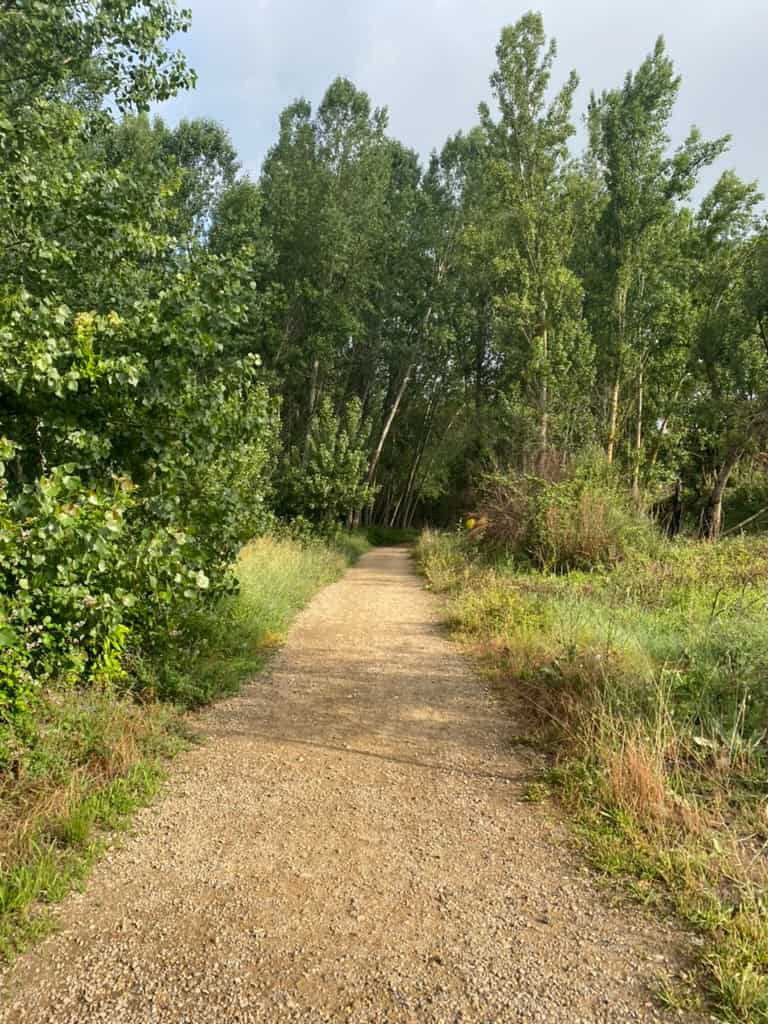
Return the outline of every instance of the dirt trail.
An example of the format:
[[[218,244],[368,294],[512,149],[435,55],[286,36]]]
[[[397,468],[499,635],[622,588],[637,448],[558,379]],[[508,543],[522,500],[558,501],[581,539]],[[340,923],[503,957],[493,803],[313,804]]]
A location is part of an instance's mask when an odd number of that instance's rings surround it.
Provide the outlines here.
[[[379,549],[365,556],[342,580],[319,595],[299,619],[269,676],[205,715],[201,723],[211,741],[180,758],[164,800],[140,814],[135,833],[101,862],[83,895],[69,898],[59,912],[62,929],[0,977],[0,1022],[21,1022],[189,1022],[319,1022],[454,1024],[619,1022],[667,1020],[650,997],[654,977],[674,955],[674,936],[635,912],[611,909],[567,848],[552,814],[521,799],[529,767],[510,746],[515,724],[444,637],[435,598],[423,591],[404,549]]]

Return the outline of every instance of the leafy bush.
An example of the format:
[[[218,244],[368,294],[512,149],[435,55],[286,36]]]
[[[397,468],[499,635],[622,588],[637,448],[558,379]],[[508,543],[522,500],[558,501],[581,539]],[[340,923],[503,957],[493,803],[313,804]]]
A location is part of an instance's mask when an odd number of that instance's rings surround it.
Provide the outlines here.
[[[7,708],[18,701],[14,687],[28,689],[30,677],[39,683],[53,677],[95,679],[115,669],[115,655],[125,645],[124,616],[134,597],[126,586],[124,515],[130,499],[118,488],[113,496],[84,488],[69,466],[60,468],[23,489],[12,501],[0,495],[0,642],[5,650],[4,699]]]
[[[71,466],[65,466],[27,486],[11,499],[0,492],[0,643],[4,652],[0,706],[8,714],[21,711],[37,688],[54,679],[60,682],[109,683],[123,676],[122,661],[128,642],[149,641],[168,617],[169,608],[177,616],[196,602],[200,593],[209,589],[209,579],[194,561],[194,546],[185,534],[156,525],[152,532],[129,520],[136,507],[135,491],[127,481],[116,481],[111,492],[85,486]]]
[[[535,490],[525,544],[526,550],[538,566],[560,572],[614,565],[624,560],[630,552],[649,549],[653,541],[653,531],[650,522],[632,508],[628,499],[619,489],[589,480],[578,478],[541,485]]]
[[[0,474],[0,644],[5,652],[0,687],[0,715],[22,714],[40,685],[49,681],[110,682],[122,677],[126,652],[156,651],[174,641],[183,622],[198,606],[212,603],[237,587],[231,567],[240,547],[271,521],[265,502],[276,449],[276,409],[266,390],[256,382],[257,363],[252,359],[221,372],[202,389],[189,382],[177,398],[177,423],[144,469],[138,486],[128,476],[111,477],[97,466],[60,465],[19,488]],[[3,474],[11,467],[18,443],[3,441]],[[104,437],[108,450],[114,446],[114,438]],[[207,408],[210,397],[216,398],[212,411]]]
[[[598,472],[589,464],[563,479],[547,480],[535,476],[512,473],[491,475],[481,482],[473,529],[486,539],[502,545],[528,558],[538,567],[559,572],[613,565],[625,559],[631,551],[651,550],[655,539],[653,527],[647,518],[635,510],[625,492],[611,480],[609,474]]]
[[[119,124],[117,115],[168,97],[193,78],[182,57],[164,49],[169,37],[188,23],[169,0],[153,0],[126,16],[116,9],[86,6],[74,17],[71,4],[23,5],[3,15],[7,75],[0,90],[0,118],[4,162],[0,185],[0,406],[0,642],[3,648],[0,712],[6,719],[23,715],[40,688],[49,683],[108,684],[121,677],[127,659],[173,644],[185,617],[233,590],[236,584],[231,567],[241,545],[266,528],[278,434],[276,401],[266,391],[251,340],[263,304],[269,303],[253,282],[254,249],[225,255],[207,249],[179,212],[188,200],[192,163],[202,175],[206,151],[188,154],[188,172],[139,148],[141,124],[130,117]]]

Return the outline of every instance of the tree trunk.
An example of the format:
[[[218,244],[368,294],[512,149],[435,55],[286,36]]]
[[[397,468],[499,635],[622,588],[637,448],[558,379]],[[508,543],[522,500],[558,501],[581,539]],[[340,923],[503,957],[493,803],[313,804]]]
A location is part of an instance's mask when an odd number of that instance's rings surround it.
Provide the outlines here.
[[[418,503],[418,496],[414,493],[411,504],[402,521],[402,529],[408,530],[412,528],[415,513]]]
[[[621,384],[617,373],[612,390],[610,404],[608,441],[607,448],[607,460],[608,464],[612,464],[614,459],[617,436],[618,413],[619,407]]]
[[[309,452],[309,443],[314,415],[317,402],[317,395],[320,363],[318,357],[313,360],[309,389],[306,427],[305,432],[304,443],[302,451],[302,466],[306,465]]]
[[[407,367],[399,388],[383,426],[377,445],[372,457],[369,469],[367,481],[369,486],[373,484],[376,472],[385,443],[405,392],[413,369],[413,362]]]
[[[401,508],[407,508],[411,495],[416,473],[417,472],[421,461],[423,449],[420,444],[417,449],[414,457],[406,484],[399,497],[389,517],[389,526],[395,528]]]
[[[547,369],[549,352],[548,351],[548,332],[545,326],[542,335],[542,359],[543,365],[540,392],[539,449],[536,462],[537,472],[542,472],[545,466],[549,440],[549,402]]]
[[[639,376],[638,387],[638,401],[635,446],[633,472],[632,493],[635,504],[639,507],[640,503],[640,473],[642,453],[643,433],[643,417],[644,383],[642,371]]]
[[[674,497],[667,530],[669,536],[673,538],[679,535],[682,525],[683,514],[682,493],[682,481],[678,479],[675,485]]]
[[[607,463],[612,464],[614,460],[617,437],[620,399],[621,395],[621,378],[626,339],[626,320],[628,293],[629,287],[622,273],[622,278],[617,285],[615,298],[617,323],[616,348],[616,361],[615,376],[610,399],[609,426],[607,448]]]
[[[407,513],[414,495],[416,475],[420,467],[424,452],[424,447],[421,446],[414,461],[404,494],[402,502],[403,513],[400,520],[401,528],[407,528],[407,521],[408,517]],[[400,511],[401,504],[399,501],[398,508],[392,518],[392,526],[396,524],[398,515]]]
[[[419,439],[415,451],[407,481],[389,518],[389,525],[394,528],[402,511],[404,515],[410,501],[418,471],[425,451],[431,437],[435,411],[437,407],[437,400],[433,395],[430,399],[423,421]]]
[[[433,448],[425,464],[423,464],[423,456],[426,446],[425,446],[419,468],[421,472],[417,472],[412,489],[411,507],[404,510],[402,524],[406,529],[411,527],[416,509],[418,505],[420,491],[435,461],[438,448]],[[451,418],[441,436],[443,441],[449,436],[461,410],[457,410]]]
[[[373,484],[378,464],[388,435],[415,366],[412,360],[407,366],[404,376],[384,425],[376,448],[373,454],[369,468],[368,481],[369,486]],[[431,303],[423,319],[421,329],[424,336],[428,330],[433,308]],[[438,269],[436,283],[440,283],[443,275],[447,269],[447,264],[441,263]]]
[[[729,451],[718,473],[715,483],[701,517],[700,536],[710,541],[716,541],[720,536],[722,525],[722,508],[724,492],[731,474],[741,458],[742,449],[738,448]]]

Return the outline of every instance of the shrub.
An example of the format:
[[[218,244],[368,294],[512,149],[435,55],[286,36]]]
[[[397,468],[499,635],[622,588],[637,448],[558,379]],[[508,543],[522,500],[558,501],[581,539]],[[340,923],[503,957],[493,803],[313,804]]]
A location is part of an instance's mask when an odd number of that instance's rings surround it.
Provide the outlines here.
[[[532,494],[535,482],[534,478],[513,472],[489,474],[481,480],[478,490],[477,513],[476,521],[481,524],[482,535],[487,539],[516,548],[523,548],[532,512]]]
[[[119,485],[112,494],[84,487],[71,466],[64,466],[26,487],[14,500],[0,499],[0,643],[5,651],[0,700],[7,712],[21,709],[33,689],[31,678],[38,684],[53,677],[94,679],[119,673],[119,655],[126,641],[125,615],[134,600],[129,581],[129,557],[125,542],[125,513],[132,499]]]
[[[559,572],[613,565],[624,560],[631,551],[652,549],[655,535],[650,520],[633,508],[628,496],[611,480],[609,475],[589,465],[562,479],[550,480],[512,472],[488,476],[481,482],[477,507],[482,537],[487,541],[505,545],[543,569]]]
[[[619,489],[585,479],[576,478],[558,483],[546,483],[537,487],[531,505],[531,515],[525,540],[526,551],[538,566],[558,572],[614,565],[624,560],[631,551],[650,549],[653,537],[652,525],[644,516],[633,510],[628,499]]]

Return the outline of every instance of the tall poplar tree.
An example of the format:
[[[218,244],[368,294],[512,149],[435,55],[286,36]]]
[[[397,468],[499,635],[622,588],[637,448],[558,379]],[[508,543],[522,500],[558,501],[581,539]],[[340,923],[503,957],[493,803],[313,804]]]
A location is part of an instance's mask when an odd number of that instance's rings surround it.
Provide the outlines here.
[[[593,159],[602,175],[607,200],[597,226],[596,245],[601,258],[602,300],[596,330],[600,334],[601,368],[607,395],[606,451],[609,463],[614,460],[618,438],[622,390],[630,373],[637,373],[640,325],[636,315],[642,284],[640,275],[644,261],[654,259],[650,248],[656,231],[672,218],[676,203],[689,197],[701,169],[711,163],[727,147],[727,137],[708,143],[694,127],[683,145],[668,156],[668,126],[681,83],[666,52],[662,37],[635,73],[629,72],[621,88],[604,92],[600,98],[592,97],[589,109],[590,140]]]
[[[560,411],[558,388],[571,374],[587,348],[586,333],[581,311],[582,289],[568,262],[573,245],[574,217],[570,190],[568,141],[574,133],[571,110],[578,77],[572,71],[564,85],[549,99],[552,70],[557,51],[554,40],[547,41],[540,14],[528,13],[515,24],[504,29],[496,51],[497,67],[490,80],[499,115],[495,120],[487,104],[480,105],[481,123],[488,148],[488,172],[491,177],[493,200],[488,213],[497,223],[492,254],[496,280],[495,305],[499,328],[505,337],[507,353],[527,405],[538,418],[536,446],[539,460],[545,455],[552,440],[553,411]]]

